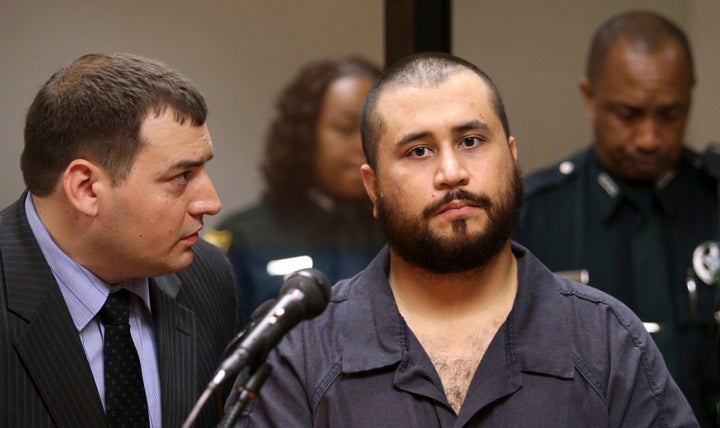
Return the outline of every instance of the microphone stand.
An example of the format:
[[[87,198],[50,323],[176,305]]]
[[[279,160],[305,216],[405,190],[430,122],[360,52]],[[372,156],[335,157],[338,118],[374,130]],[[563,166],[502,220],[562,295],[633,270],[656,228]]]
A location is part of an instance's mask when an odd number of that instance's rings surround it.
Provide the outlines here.
[[[253,322],[244,329],[226,348],[219,367],[182,427],[189,428],[211,393],[231,376],[247,368],[249,373],[246,382],[236,381],[238,400],[231,408],[229,421],[234,421],[249,401],[254,398],[271,371],[269,367],[264,361],[268,353],[294,325],[305,319],[310,319],[320,314],[327,306],[331,293],[329,280],[323,273],[315,269],[303,269],[292,274],[286,279],[280,290],[280,297],[261,304],[253,313]]]
[[[272,369],[267,363],[262,363],[249,377],[244,384],[240,383],[236,384],[236,390],[238,394],[236,402],[230,408],[225,415],[219,426],[221,428],[228,428],[233,426],[249,402],[257,398],[260,389],[270,374]]]
[[[221,384],[226,381],[226,373],[224,371],[216,373],[213,379],[209,383],[201,395],[196,402],[194,406],[184,422],[181,428],[190,428],[204,406],[206,402]],[[245,331],[240,335],[245,335]]]
[[[275,303],[277,299],[269,299],[258,306],[252,314],[249,323],[242,330],[226,347],[220,360],[225,361],[232,353],[237,344],[243,340],[255,325],[258,319],[262,318],[265,314]],[[203,392],[195,404],[182,426],[182,428],[189,428],[196,418],[204,406],[206,402],[219,385],[225,381],[226,372],[216,372],[215,376]]]

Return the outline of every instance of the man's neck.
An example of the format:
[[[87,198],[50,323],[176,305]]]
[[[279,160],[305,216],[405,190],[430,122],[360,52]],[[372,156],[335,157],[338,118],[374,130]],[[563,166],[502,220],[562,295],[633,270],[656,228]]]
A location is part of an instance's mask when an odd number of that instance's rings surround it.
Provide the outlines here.
[[[465,272],[446,274],[433,273],[408,263],[391,250],[390,263],[389,282],[399,308],[411,311],[422,318],[439,318],[445,320],[456,318],[462,318],[464,314],[476,314],[480,311],[494,307],[497,302],[507,300],[510,295],[513,301],[517,285],[517,264],[508,242],[498,254],[483,266]]]

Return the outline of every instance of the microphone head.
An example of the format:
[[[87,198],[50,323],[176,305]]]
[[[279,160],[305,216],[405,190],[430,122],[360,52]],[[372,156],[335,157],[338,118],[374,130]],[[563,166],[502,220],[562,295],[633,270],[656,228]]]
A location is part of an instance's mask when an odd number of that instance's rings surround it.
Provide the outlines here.
[[[285,281],[279,293],[280,296],[295,290],[302,292],[303,296],[304,319],[308,319],[319,315],[325,308],[329,301],[331,293],[331,284],[328,278],[320,270],[309,268],[297,271],[291,274]]]

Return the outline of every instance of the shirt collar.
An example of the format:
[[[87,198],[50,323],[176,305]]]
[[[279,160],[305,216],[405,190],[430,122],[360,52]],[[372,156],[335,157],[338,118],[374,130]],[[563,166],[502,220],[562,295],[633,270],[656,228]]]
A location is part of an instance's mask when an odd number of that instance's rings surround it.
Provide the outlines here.
[[[358,372],[380,368],[400,362],[408,347],[405,323],[401,316],[395,303],[387,277],[389,266],[389,249],[386,245],[362,273],[351,279],[343,291],[333,296],[334,300],[351,300],[344,318],[347,324],[343,331],[343,349],[342,366],[344,372]]]
[[[575,371],[572,359],[573,351],[571,339],[572,335],[566,321],[572,317],[564,300],[563,291],[559,286],[557,278],[537,259],[523,247],[513,242],[512,250],[517,260],[518,270],[518,290],[512,310],[506,322],[506,344],[508,351],[515,354],[521,371],[545,374],[562,378],[573,378]]]
[[[505,324],[503,341],[507,360],[518,363],[520,370],[567,378],[572,378],[574,374],[569,328],[565,323],[569,317],[560,301],[562,297],[557,287],[548,287],[547,283],[557,281],[551,272],[521,246],[513,243],[512,250],[518,261],[518,292],[512,309]],[[371,263],[366,270],[349,281],[348,285],[333,296],[334,300],[351,300],[344,318],[342,367],[344,372],[359,372],[381,368],[401,362],[409,346],[406,326],[399,312],[387,280],[389,265],[389,250],[386,245]]]
[[[609,221],[614,214],[623,206],[623,204],[629,201],[634,205],[643,205],[643,203],[637,201],[634,193],[638,191],[616,176],[615,176],[601,166],[593,150],[590,150],[590,155],[588,161],[588,165],[589,179],[592,183],[590,190],[591,194],[590,198],[596,205],[604,221]],[[674,182],[677,175],[676,170],[670,170],[659,177],[654,183],[655,195],[657,195],[657,202],[659,207],[663,212],[668,213],[672,212],[672,206],[666,202],[667,198],[663,197]]]
[[[25,202],[25,210],[28,222],[42,252],[57,282],[75,325],[79,332],[84,329],[100,310],[107,298],[108,294],[122,288],[126,288],[141,298],[149,312],[150,310],[149,282],[147,278],[140,278],[130,279],[111,286],[72,259],[57,246],[40,219],[35,209],[30,192],[28,191]]]

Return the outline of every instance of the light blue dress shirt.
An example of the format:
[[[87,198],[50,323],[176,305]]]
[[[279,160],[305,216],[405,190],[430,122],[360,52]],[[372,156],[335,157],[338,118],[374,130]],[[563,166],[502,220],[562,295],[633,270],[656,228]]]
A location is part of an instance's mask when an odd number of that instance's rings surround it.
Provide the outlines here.
[[[94,377],[101,401],[105,407],[105,398],[103,344],[104,326],[97,315],[111,292],[124,288],[132,292],[129,321],[132,337],[139,356],[148,406],[151,427],[161,427],[161,399],[157,357],[152,325],[148,278],[130,279],[117,284],[109,285],[66,255],[54,242],[36,212],[30,193],[28,192],[25,204],[25,209],[28,222],[61,291],[77,330]],[[106,245],[114,245],[111,241]]]

